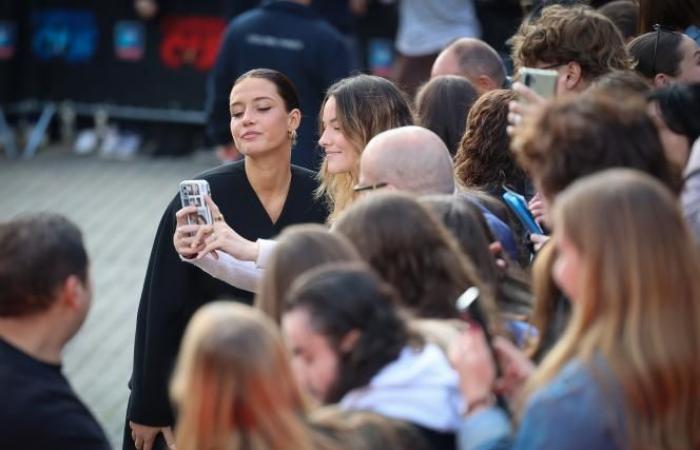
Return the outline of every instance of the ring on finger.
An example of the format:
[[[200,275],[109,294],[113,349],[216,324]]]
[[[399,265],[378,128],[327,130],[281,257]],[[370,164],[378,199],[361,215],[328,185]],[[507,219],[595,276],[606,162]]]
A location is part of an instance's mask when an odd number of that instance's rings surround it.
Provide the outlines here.
[[[222,215],[218,214],[220,215],[218,215],[214,217],[214,221],[218,222],[222,222],[224,220]]]

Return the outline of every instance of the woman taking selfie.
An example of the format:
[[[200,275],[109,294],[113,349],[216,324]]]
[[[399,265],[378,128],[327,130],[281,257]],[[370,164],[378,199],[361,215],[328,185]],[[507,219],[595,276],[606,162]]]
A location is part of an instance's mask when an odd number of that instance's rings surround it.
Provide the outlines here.
[[[312,172],[290,165],[291,151],[295,133],[300,119],[299,100],[291,83],[282,73],[266,69],[256,69],[245,74],[236,80],[230,95],[231,133],[245,160],[217,168],[195,177],[209,181],[212,196],[219,204],[213,219],[218,222],[225,215],[241,236],[251,240],[275,236],[288,225],[309,222],[323,222],[328,214],[324,205],[313,197],[318,184]],[[250,302],[253,294],[216,280],[192,265],[183,263],[179,257],[196,257],[197,249],[191,247],[193,238],[188,236],[201,225],[187,225],[187,215],[195,212],[193,206],[181,210],[180,197],[176,196],[165,211],[157,232],[142,293],[137,320],[134,363],[131,385],[132,391],[127,415],[131,431],[124,441],[127,449],[134,442],[146,447],[154,440],[162,428],[172,425],[173,419],[167,392],[167,382],[184,328],[190,317],[199,306],[217,298],[226,297]],[[178,228],[176,239],[180,255],[176,252],[171,240],[175,229],[176,210]]]
[[[497,448],[534,449],[644,449],[667,450],[700,448],[700,336],[700,287],[698,254],[673,194],[651,177],[632,170],[614,169],[581,179],[557,197],[553,210],[554,238],[558,253],[552,269],[554,280],[571,302],[573,311],[564,334],[529,379],[525,389],[526,403],[519,420],[519,428],[511,443],[510,424],[504,413],[492,405],[492,391],[495,369],[481,332],[473,327],[463,335],[451,356],[461,376],[461,390],[469,408],[460,433],[460,450]]]
[[[360,155],[369,140],[382,131],[411,124],[413,120],[410,108],[403,95],[393,83],[383,78],[367,75],[357,75],[339,81],[329,88],[321,110],[319,143],[326,154],[319,175],[320,185],[316,193],[317,200],[325,202],[331,212],[326,222],[333,223],[340,212],[347,208],[358,196],[354,189],[358,181]],[[224,218],[212,226],[190,227],[181,228],[183,232],[190,232],[196,228],[198,234],[192,239],[183,239],[179,229],[175,234],[174,241],[177,251],[185,258],[193,252],[192,242],[196,242],[194,249],[197,258],[191,261],[205,271],[235,286],[255,289],[274,247],[274,241],[263,239],[253,240],[239,233],[235,224],[229,222],[229,215],[221,214],[214,202],[208,202],[214,214]],[[185,209],[177,214],[191,213],[193,209]],[[217,250],[219,258],[208,255]]]

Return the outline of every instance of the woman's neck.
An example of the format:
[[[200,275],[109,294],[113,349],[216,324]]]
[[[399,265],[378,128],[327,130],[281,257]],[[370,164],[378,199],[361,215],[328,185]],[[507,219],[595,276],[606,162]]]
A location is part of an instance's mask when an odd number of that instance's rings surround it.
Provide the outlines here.
[[[290,160],[289,153],[285,153],[285,157],[276,152],[272,153],[274,154],[254,157],[246,157],[244,162],[246,174],[250,184],[259,197],[285,192],[286,193],[291,179]]]

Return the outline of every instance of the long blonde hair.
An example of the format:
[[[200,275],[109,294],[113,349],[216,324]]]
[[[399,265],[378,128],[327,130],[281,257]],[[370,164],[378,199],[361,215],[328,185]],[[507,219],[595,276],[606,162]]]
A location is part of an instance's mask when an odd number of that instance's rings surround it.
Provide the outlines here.
[[[215,302],[203,306],[193,317],[186,331],[171,386],[171,395],[179,410],[176,440],[177,450],[284,450],[288,449],[303,450],[311,449],[313,438],[304,422],[305,404],[293,377],[281,336],[272,321],[251,307],[230,302]]]
[[[595,359],[602,357],[614,377],[614,385],[621,387],[626,423],[626,447],[637,449],[691,449],[700,446],[700,276],[698,254],[676,201],[670,191],[648,176],[632,170],[614,169],[580,180],[557,198],[554,210],[556,233],[561,233],[578,250],[583,261],[578,296],[570,322],[560,341],[545,359],[528,386],[530,392],[551,380],[569,360],[576,359],[595,370]]]
[[[375,76],[361,74],[340,80],[329,88],[321,108],[321,116],[328,98],[334,97],[336,104],[336,116],[343,133],[352,144],[358,156],[356,165],[349,172],[334,174],[328,172],[326,159],[325,158],[319,172],[320,186],[316,192],[317,198],[325,198],[331,211],[328,222],[332,223],[339,213],[356,199],[353,189],[359,178],[359,157],[370,139],[380,132],[390,129],[413,124],[413,117],[411,109],[403,94],[391,81]],[[323,131],[321,119],[318,128]]]

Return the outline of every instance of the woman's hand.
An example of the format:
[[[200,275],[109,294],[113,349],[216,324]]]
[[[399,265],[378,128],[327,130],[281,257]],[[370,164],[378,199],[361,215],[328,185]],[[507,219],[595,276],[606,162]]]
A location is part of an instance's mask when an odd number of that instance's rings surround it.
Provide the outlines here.
[[[541,194],[538,191],[532,198],[528,204],[528,208],[533,216],[536,222],[541,226],[548,227],[547,213],[548,215],[548,207],[547,203]]]
[[[459,375],[460,381],[460,390],[464,399],[468,406],[470,413],[476,411],[476,407],[489,407],[492,394],[496,373],[494,361],[482,330],[476,326],[470,326],[450,345],[449,357],[452,364]]]
[[[529,358],[518,348],[513,343],[499,336],[494,339],[493,344],[502,372],[502,376],[494,382],[494,388],[495,392],[510,400],[517,396],[525,382],[534,371],[535,367]]]
[[[538,94],[530,88],[519,82],[513,83],[513,89],[518,95],[518,99],[509,102],[509,108],[507,134],[512,136],[517,128],[522,122],[523,117],[530,116],[539,108],[548,103],[548,100]]]
[[[177,226],[173,238],[173,243],[176,250],[183,258],[190,259],[196,257],[205,244],[200,232],[205,226],[197,224],[188,224],[187,218],[188,216],[197,214],[197,206],[188,206],[176,211]]]
[[[203,241],[204,245],[198,248],[198,252],[197,257],[219,250],[227,253],[238,259],[246,261],[256,261],[258,256],[258,244],[242,237],[226,223],[218,207],[208,195],[205,200],[211,211],[214,222],[213,225],[204,226],[199,230],[195,236],[196,242]]]

